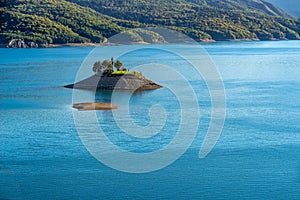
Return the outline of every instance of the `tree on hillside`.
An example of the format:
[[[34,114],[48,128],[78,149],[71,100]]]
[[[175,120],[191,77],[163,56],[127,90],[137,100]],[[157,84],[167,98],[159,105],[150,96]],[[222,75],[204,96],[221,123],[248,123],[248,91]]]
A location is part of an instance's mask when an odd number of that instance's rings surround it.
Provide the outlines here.
[[[1,8],[3,6],[8,6],[13,4],[13,2],[14,4],[16,0],[0,0],[0,4]]]

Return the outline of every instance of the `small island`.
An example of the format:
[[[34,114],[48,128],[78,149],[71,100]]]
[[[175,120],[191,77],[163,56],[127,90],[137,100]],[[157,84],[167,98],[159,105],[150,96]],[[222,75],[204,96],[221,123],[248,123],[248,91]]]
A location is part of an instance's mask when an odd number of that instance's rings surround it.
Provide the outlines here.
[[[160,85],[155,83],[148,79],[143,76],[141,72],[130,71],[123,66],[122,62],[118,60],[115,62],[113,58],[107,60],[95,62],[93,66],[94,75],[88,78],[73,84],[67,85],[63,87],[70,88],[78,89],[97,90],[152,90],[157,89],[163,87]],[[113,70],[115,66],[116,70]]]
[[[112,104],[97,102],[86,102],[84,103],[77,103],[73,104],[73,106],[72,107],[79,110],[79,111],[92,110],[108,110],[117,109],[117,106]]]

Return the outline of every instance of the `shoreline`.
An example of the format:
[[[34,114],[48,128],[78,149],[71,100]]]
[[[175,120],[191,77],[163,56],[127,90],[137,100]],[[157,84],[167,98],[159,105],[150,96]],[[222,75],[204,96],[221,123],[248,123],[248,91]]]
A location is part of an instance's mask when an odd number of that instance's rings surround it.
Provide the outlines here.
[[[54,44],[39,44],[39,46],[34,48],[51,48],[68,47],[90,47],[107,46],[114,46],[125,45],[121,43],[115,43],[105,42],[103,43],[72,43]],[[149,44],[151,43],[143,42],[132,42],[127,45],[138,45]],[[0,48],[21,48],[19,47],[8,47],[9,44],[8,43],[6,44],[0,44]],[[31,47],[26,47],[29,48],[33,48]]]
[[[117,43],[112,43],[107,42],[103,43],[74,43],[54,44],[42,44],[35,48],[51,48],[70,47],[92,47],[107,46],[111,46],[130,45],[147,45],[152,43],[142,42],[132,42],[127,44]],[[296,40],[282,39],[276,39],[274,38],[270,40],[263,40],[252,38],[254,39],[235,39],[217,40],[205,40],[197,41],[195,42],[201,43],[205,43],[224,42],[234,42],[253,41],[298,41],[295,39]],[[12,48],[13,50],[13,47],[8,47],[8,44],[0,44],[0,48]],[[156,43],[159,44],[174,44],[172,43]],[[15,47],[14,49],[20,49]],[[29,46],[28,49],[30,48]]]

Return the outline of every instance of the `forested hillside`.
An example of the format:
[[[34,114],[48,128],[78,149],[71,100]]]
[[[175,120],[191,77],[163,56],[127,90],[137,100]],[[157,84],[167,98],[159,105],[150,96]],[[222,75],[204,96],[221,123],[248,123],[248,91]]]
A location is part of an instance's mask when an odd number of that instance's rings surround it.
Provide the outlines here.
[[[0,14],[1,16],[0,39],[0,43],[8,43],[11,39],[18,38],[36,42],[40,44],[62,43],[73,42],[77,43],[86,42],[94,42],[98,43],[103,41],[115,34],[131,28],[154,26],[165,27],[185,33],[197,41],[208,40],[253,39],[267,40],[276,39],[299,39],[300,27],[300,21],[294,18],[280,9],[267,2],[256,0],[100,0],[6,0],[1,2]],[[142,32],[131,32],[131,36],[138,41],[143,41]],[[152,41],[163,41],[161,35]],[[150,35],[155,36],[152,32]]]
[[[137,23],[124,20],[119,20],[102,14],[91,9],[80,6],[79,5],[62,0],[11,0],[11,3],[1,8],[1,25],[0,38],[2,43],[8,41],[13,38],[22,38],[34,41],[40,43],[51,43],[84,42],[100,42],[113,35],[122,31],[126,28],[133,28],[141,25]]]
[[[117,18],[138,21],[142,23],[150,24],[161,25],[179,30],[187,34],[197,40],[202,39],[212,39],[216,40],[235,39],[259,39],[263,40],[278,39],[295,39],[299,38],[300,24],[297,20],[290,18],[288,14],[266,2],[253,0],[146,0],[128,0],[124,1],[116,0],[68,0],[71,1]]]

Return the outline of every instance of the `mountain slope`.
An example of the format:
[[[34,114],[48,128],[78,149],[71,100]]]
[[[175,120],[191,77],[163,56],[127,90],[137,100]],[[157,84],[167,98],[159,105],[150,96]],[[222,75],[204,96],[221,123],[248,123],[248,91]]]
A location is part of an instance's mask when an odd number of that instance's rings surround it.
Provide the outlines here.
[[[146,0],[128,0],[124,1],[116,0],[68,0],[84,6],[92,8],[102,13],[118,18],[137,21],[148,24],[162,25],[173,29],[182,31],[197,40],[208,39],[220,40],[229,39],[259,39],[263,40],[278,39],[299,39],[300,25],[298,20],[291,18],[282,18],[290,15],[266,2],[259,0]]]
[[[191,2],[200,5],[206,5],[223,9],[230,10],[242,11],[247,13],[248,12],[259,12],[262,14],[267,14],[272,16],[276,16],[288,18],[293,17],[281,9],[268,2],[260,0],[188,0],[186,1]]]
[[[287,12],[291,14],[296,17],[300,18],[300,8],[299,10],[300,5],[300,1],[298,0],[264,0],[275,5],[283,9]]]
[[[0,7],[1,17],[0,37],[2,42],[6,41],[15,37],[20,37],[26,39],[35,41],[39,43],[55,43],[78,42],[99,42],[110,36],[125,30],[125,27],[137,27],[136,23],[123,20],[119,20],[99,13],[91,9],[87,8],[68,2],[61,0],[10,0],[13,2],[1,8]]]
[[[14,38],[21,38],[43,44],[75,42],[75,43],[88,42],[98,42],[103,41],[115,34],[131,28],[150,26],[158,26],[180,31],[198,41],[205,40],[252,39],[270,40],[273,39],[299,39],[300,25],[300,21],[290,16],[283,11],[266,2],[259,0],[141,0],[53,0],[7,0],[5,5],[1,0],[0,15],[0,43],[7,43]],[[130,37],[135,38],[135,41],[143,41],[142,35],[146,33],[138,32],[131,32]],[[153,41],[163,41],[162,36],[147,33],[151,38],[156,37]]]

